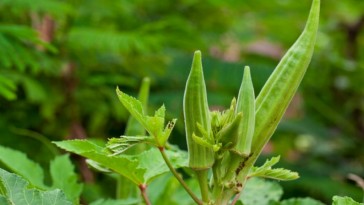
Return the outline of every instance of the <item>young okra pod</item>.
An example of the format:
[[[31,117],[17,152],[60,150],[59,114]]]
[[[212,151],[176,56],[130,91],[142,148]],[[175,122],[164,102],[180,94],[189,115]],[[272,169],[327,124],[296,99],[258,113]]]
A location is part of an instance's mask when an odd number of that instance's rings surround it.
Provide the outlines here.
[[[306,71],[311,59],[314,49],[319,22],[320,0],[313,0],[311,9],[308,20],[303,32],[292,47],[288,51],[281,60],[274,71],[269,78],[256,99],[256,121],[252,149],[255,155],[259,154],[275,130],[297,89]]]
[[[243,116],[241,125],[239,127],[239,137],[236,145],[232,151],[236,153],[241,156],[247,156],[250,154],[251,150],[252,141],[254,133],[255,117],[255,97],[253,85],[250,73],[250,69],[247,65],[244,70],[244,74],[238,96],[237,104],[235,112],[237,113],[242,112]]]
[[[202,126],[209,136],[211,133],[211,128],[209,111],[207,99],[206,85],[205,84],[201,59],[201,51],[196,51],[194,55],[192,66],[186,85],[183,102],[183,108],[187,143],[188,147],[189,161],[189,165],[192,169],[199,170],[208,169],[213,165],[214,161],[214,151],[210,148],[203,146],[199,144],[194,141],[192,135],[195,134],[198,136],[203,136],[197,128],[197,123]]]

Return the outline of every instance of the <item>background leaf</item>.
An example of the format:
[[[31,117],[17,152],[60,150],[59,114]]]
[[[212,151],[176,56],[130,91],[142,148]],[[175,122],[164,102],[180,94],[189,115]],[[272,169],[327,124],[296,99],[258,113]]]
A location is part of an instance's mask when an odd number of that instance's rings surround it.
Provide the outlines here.
[[[270,203],[279,201],[283,193],[283,191],[281,187],[278,183],[257,178],[252,178],[247,181],[246,186],[243,191],[240,197],[240,202],[241,200],[244,205],[269,205]]]
[[[0,168],[0,176],[1,182],[5,190],[1,190],[2,197],[6,198],[8,204],[17,205],[38,205],[42,204],[63,205],[72,205],[72,203],[66,199],[65,195],[62,191],[58,189],[50,191],[42,191],[38,189],[34,188],[29,188],[29,183],[20,177],[14,174],[8,172]]]
[[[0,159],[1,163],[2,163],[13,172],[23,177],[31,183],[31,184],[40,188],[44,188],[45,186],[43,181],[44,177],[43,169],[41,168],[39,164],[36,163],[31,160],[23,153],[19,151],[8,148],[1,146],[0,147]]]
[[[64,155],[62,156],[57,156],[50,164],[50,172],[52,179],[52,188],[58,188],[64,191],[67,198],[73,202],[77,204],[78,204],[79,198],[83,188],[82,184],[77,182],[78,180],[78,176],[75,172],[75,170],[74,166],[70,160],[68,155]]]

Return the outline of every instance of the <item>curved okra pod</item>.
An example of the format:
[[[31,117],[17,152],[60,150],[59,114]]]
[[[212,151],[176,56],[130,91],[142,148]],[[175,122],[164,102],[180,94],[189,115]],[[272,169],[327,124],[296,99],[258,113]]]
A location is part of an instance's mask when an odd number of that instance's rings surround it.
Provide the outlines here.
[[[206,87],[204,79],[201,58],[201,51],[196,51],[194,55],[192,66],[186,85],[183,102],[183,108],[187,143],[188,147],[189,161],[189,166],[193,169],[198,170],[202,170],[210,168],[214,162],[214,151],[210,148],[201,145],[197,143],[193,140],[193,134],[196,134],[198,136],[203,136],[197,128],[197,123],[201,125],[210,137],[211,133],[211,128],[209,110],[207,100],[207,96]]]
[[[314,49],[319,22],[320,0],[313,0],[311,9],[305,29],[295,43],[284,56],[260,92],[256,100],[256,120],[252,148],[254,155],[259,155],[259,154],[275,130],[284,113],[293,97],[306,71],[311,59]]]
[[[252,80],[250,74],[250,69],[247,65],[244,70],[244,74],[238,96],[237,104],[235,113],[242,112],[243,116],[241,125],[239,128],[239,136],[238,141],[235,147],[232,151],[241,156],[247,156],[250,154],[251,150],[252,141],[254,133],[255,117],[255,97],[253,85]]]

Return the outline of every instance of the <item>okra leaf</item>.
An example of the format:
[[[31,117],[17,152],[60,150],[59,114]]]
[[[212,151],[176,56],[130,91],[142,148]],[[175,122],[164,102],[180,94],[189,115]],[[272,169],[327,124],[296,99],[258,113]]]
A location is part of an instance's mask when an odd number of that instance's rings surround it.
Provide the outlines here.
[[[283,200],[283,201],[272,204],[273,205],[324,205],[323,203],[314,199],[310,198],[290,198],[292,199]]]
[[[157,149],[151,149],[135,156],[138,158],[139,163],[139,167],[142,168],[146,169],[146,171],[144,175],[144,183],[149,184],[152,180],[161,175],[165,173],[169,172],[169,169],[165,163],[160,153]],[[182,151],[178,151],[180,152],[166,150],[166,153],[168,157],[174,168],[187,167],[188,165],[187,157],[187,153]]]
[[[257,178],[252,178],[247,181],[246,186],[242,192],[242,193],[239,199],[244,205],[271,205],[273,201],[274,202],[278,202],[280,199],[283,193],[281,186],[277,183],[273,181],[268,181],[263,179]]]
[[[333,199],[333,205],[364,205],[364,203],[359,203],[355,201],[351,198],[350,197],[346,197],[334,196]]]
[[[40,165],[31,160],[23,153],[19,151],[8,148],[1,146],[0,147],[0,162],[2,163],[13,172],[23,177],[33,185],[40,188],[44,188],[46,187],[43,182],[44,176],[43,170],[40,166]]]
[[[70,152],[72,152],[92,160],[98,163],[103,167],[107,168],[129,179],[137,185],[150,183],[154,178],[169,171],[169,169],[166,165],[161,155],[157,149],[151,149],[138,155],[130,155],[114,156],[101,147],[94,144],[86,140],[70,140],[68,141],[54,142],[57,146]],[[172,164],[176,168],[187,166],[187,154],[181,151],[177,152],[167,150],[166,152]]]
[[[124,106],[136,120],[140,123],[146,128],[147,126],[146,119],[145,121],[145,116],[144,112],[143,107],[140,101],[135,98],[128,95],[119,90],[119,88],[117,88],[116,91],[119,99]]]
[[[138,185],[144,183],[144,176],[146,169],[138,167],[138,160],[123,156],[111,156],[109,152],[107,152],[101,147],[89,141],[85,140],[69,140],[67,141],[54,142],[57,146],[68,151],[82,156],[92,160],[98,163],[103,166],[112,170],[117,173],[122,175]]]
[[[293,180],[299,178],[299,176],[297,172],[293,172],[289,170],[281,168],[272,169],[272,166],[279,162],[280,157],[279,156],[277,157],[273,157],[272,159],[268,160],[260,167],[254,167],[253,166],[252,171],[249,175],[249,177],[259,177],[268,178],[285,181],[288,180]]]
[[[64,191],[67,198],[73,202],[75,204],[77,204],[82,190],[83,186],[82,184],[77,182],[78,176],[74,171],[74,166],[70,160],[68,155],[63,155],[61,156],[57,156],[50,164],[50,173],[53,181],[52,188],[58,188]]]
[[[73,203],[68,200],[65,195],[61,190],[57,189],[50,191],[44,191],[31,187],[28,182],[21,177],[15,174],[6,171],[0,168],[0,180],[3,188],[0,192],[0,200],[1,204],[6,205],[38,205],[42,204],[63,205],[72,205]]]
[[[119,138],[113,138],[109,139],[106,146],[112,153],[112,155],[117,155],[121,154],[133,146],[140,143],[153,143],[153,142],[150,137],[146,136],[122,136]]]
[[[116,199],[118,200],[112,199],[100,199],[89,204],[92,205],[132,205],[139,204],[141,202],[140,199],[137,199],[131,198],[129,199]]]
[[[149,116],[145,114],[141,102],[134,98],[122,92],[118,88],[116,89],[119,99],[125,107],[136,120],[146,129],[149,134],[155,138],[158,147],[164,147],[165,144],[171,132],[171,129],[164,130],[165,118],[165,109],[164,105],[162,106],[156,111],[154,116]],[[170,127],[173,128],[174,124],[173,122],[173,126]],[[175,122],[175,120],[171,121]]]

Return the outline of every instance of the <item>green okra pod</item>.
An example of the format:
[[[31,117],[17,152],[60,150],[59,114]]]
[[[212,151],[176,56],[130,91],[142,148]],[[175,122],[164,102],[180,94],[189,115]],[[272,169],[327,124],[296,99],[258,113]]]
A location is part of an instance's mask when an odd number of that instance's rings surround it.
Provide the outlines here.
[[[241,156],[247,156],[250,154],[251,150],[252,141],[254,133],[255,117],[255,97],[253,85],[250,73],[250,69],[247,65],[244,70],[244,74],[238,96],[237,104],[235,112],[237,113],[242,112],[243,116],[241,126],[239,126],[239,137],[237,143],[235,147],[232,151],[236,153]]]
[[[284,56],[274,71],[269,78],[256,99],[256,121],[252,147],[252,152],[253,150],[257,156],[259,154],[275,130],[284,113],[293,97],[306,71],[311,59],[314,49],[319,22],[320,0],[313,0],[313,1],[308,20],[303,32],[293,45]]]
[[[187,143],[188,147],[189,161],[189,165],[192,169],[201,170],[210,168],[214,162],[214,151],[210,148],[205,147],[199,144],[194,141],[192,135],[195,134],[198,136],[203,136],[197,128],[197,123],[201,125],[208,134],[209,136],[211,133],[211,128],[209,111],[207,99],[206,85],[205,84],[201,59],[201,51],[196,51],[194,55],[192,66],[186,85],[183,101],[183,108]]]

